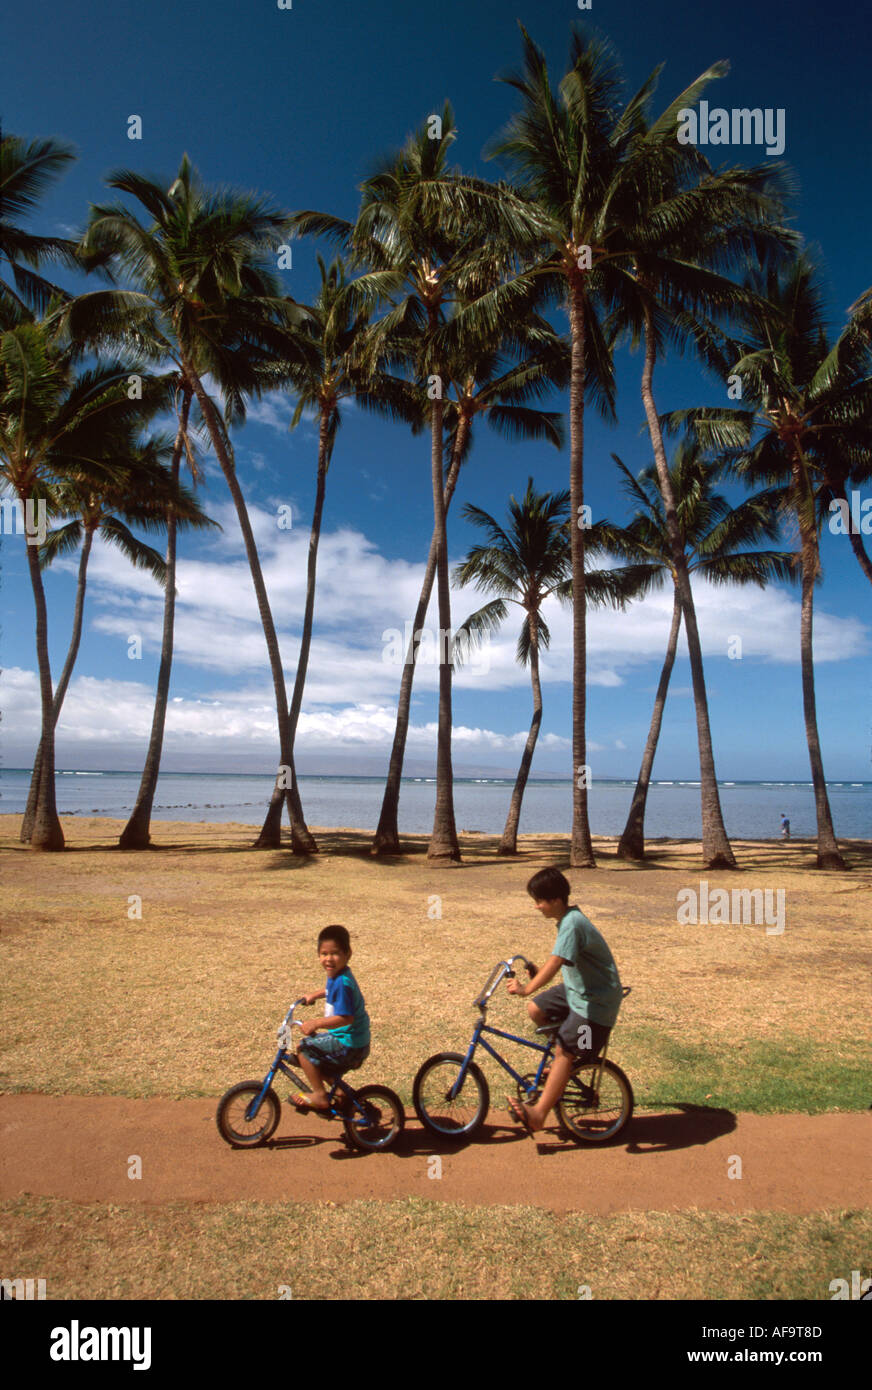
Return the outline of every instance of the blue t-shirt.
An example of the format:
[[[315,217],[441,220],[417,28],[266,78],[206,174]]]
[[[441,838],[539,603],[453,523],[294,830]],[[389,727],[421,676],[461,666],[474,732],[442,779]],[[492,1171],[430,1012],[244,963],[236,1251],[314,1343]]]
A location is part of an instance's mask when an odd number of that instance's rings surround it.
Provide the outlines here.
[[[609,1028],[615,1025],[622,997],[622,987],[615,962],[607,943],[593,924],[575,907],[570,907],[560,920],[553,954],[564,959],[562,974],[568,1004],[573,1013]]]
[[[361,991],[350,970],[346,969],[340,974],[327,980],[325,1016],[335,1015],[353,1017],[350,1025],[329,1031],[337,1040],[351,1047],[360,1047],[370,1044],[370,1022]]]

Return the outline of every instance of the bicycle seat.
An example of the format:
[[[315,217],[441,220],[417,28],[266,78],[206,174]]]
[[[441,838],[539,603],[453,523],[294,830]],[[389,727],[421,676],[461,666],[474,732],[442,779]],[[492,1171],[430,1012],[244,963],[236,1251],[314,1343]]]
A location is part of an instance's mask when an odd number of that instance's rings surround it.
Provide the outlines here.
[[[548,1034],[553,1035],[557,1033],[562,1025],[559,1023],[555,1023],[537,1027],[534,1031],[538,1034]]]

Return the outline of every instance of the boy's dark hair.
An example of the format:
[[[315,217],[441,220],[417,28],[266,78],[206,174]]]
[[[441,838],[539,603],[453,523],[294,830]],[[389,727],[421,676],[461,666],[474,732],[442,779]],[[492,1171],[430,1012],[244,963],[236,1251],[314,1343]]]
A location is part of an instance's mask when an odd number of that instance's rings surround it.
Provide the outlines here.
[[[527,885],[527,891],[534,900],[544,901],[560,900],[568,904],[570,892],[570,884],[563,874],[553,866],[539,871],[531,877]]]
[[[325,928],[318,935],[318,945],[319,949],[324,941],[331,941],[338,945],[343,952],[351,956],[351,947],[349,933],[345,927],[340,925],[333,925]]]

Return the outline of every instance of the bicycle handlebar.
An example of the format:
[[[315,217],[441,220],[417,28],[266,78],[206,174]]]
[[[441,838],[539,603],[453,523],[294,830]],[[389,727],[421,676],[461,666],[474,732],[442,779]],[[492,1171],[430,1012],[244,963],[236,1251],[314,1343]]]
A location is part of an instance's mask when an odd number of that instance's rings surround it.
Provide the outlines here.
[[[523,962],[531,978],[536,974],[535,966],[522,955],[518,954],[507,960],[500,961],[493,969],[480,995],[473,1000],[473,1005],[481,1009],[485,1007],[487,1002],[502,979],[506,977],[513,977],[515,973],[513,966],[519,960]]]

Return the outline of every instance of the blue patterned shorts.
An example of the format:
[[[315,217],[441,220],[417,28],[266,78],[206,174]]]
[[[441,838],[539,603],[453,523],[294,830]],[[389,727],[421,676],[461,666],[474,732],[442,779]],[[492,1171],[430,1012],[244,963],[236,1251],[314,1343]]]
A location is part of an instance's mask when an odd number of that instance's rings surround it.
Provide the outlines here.
[[[361,1066],[370,1053],[370,1043],[360,1047],[352,1047],[336,1038],[329,1031],[304,1038],[300,1044],[298,1053],[304,1056],[314,1065],[326,1073],[337,1076]]]

